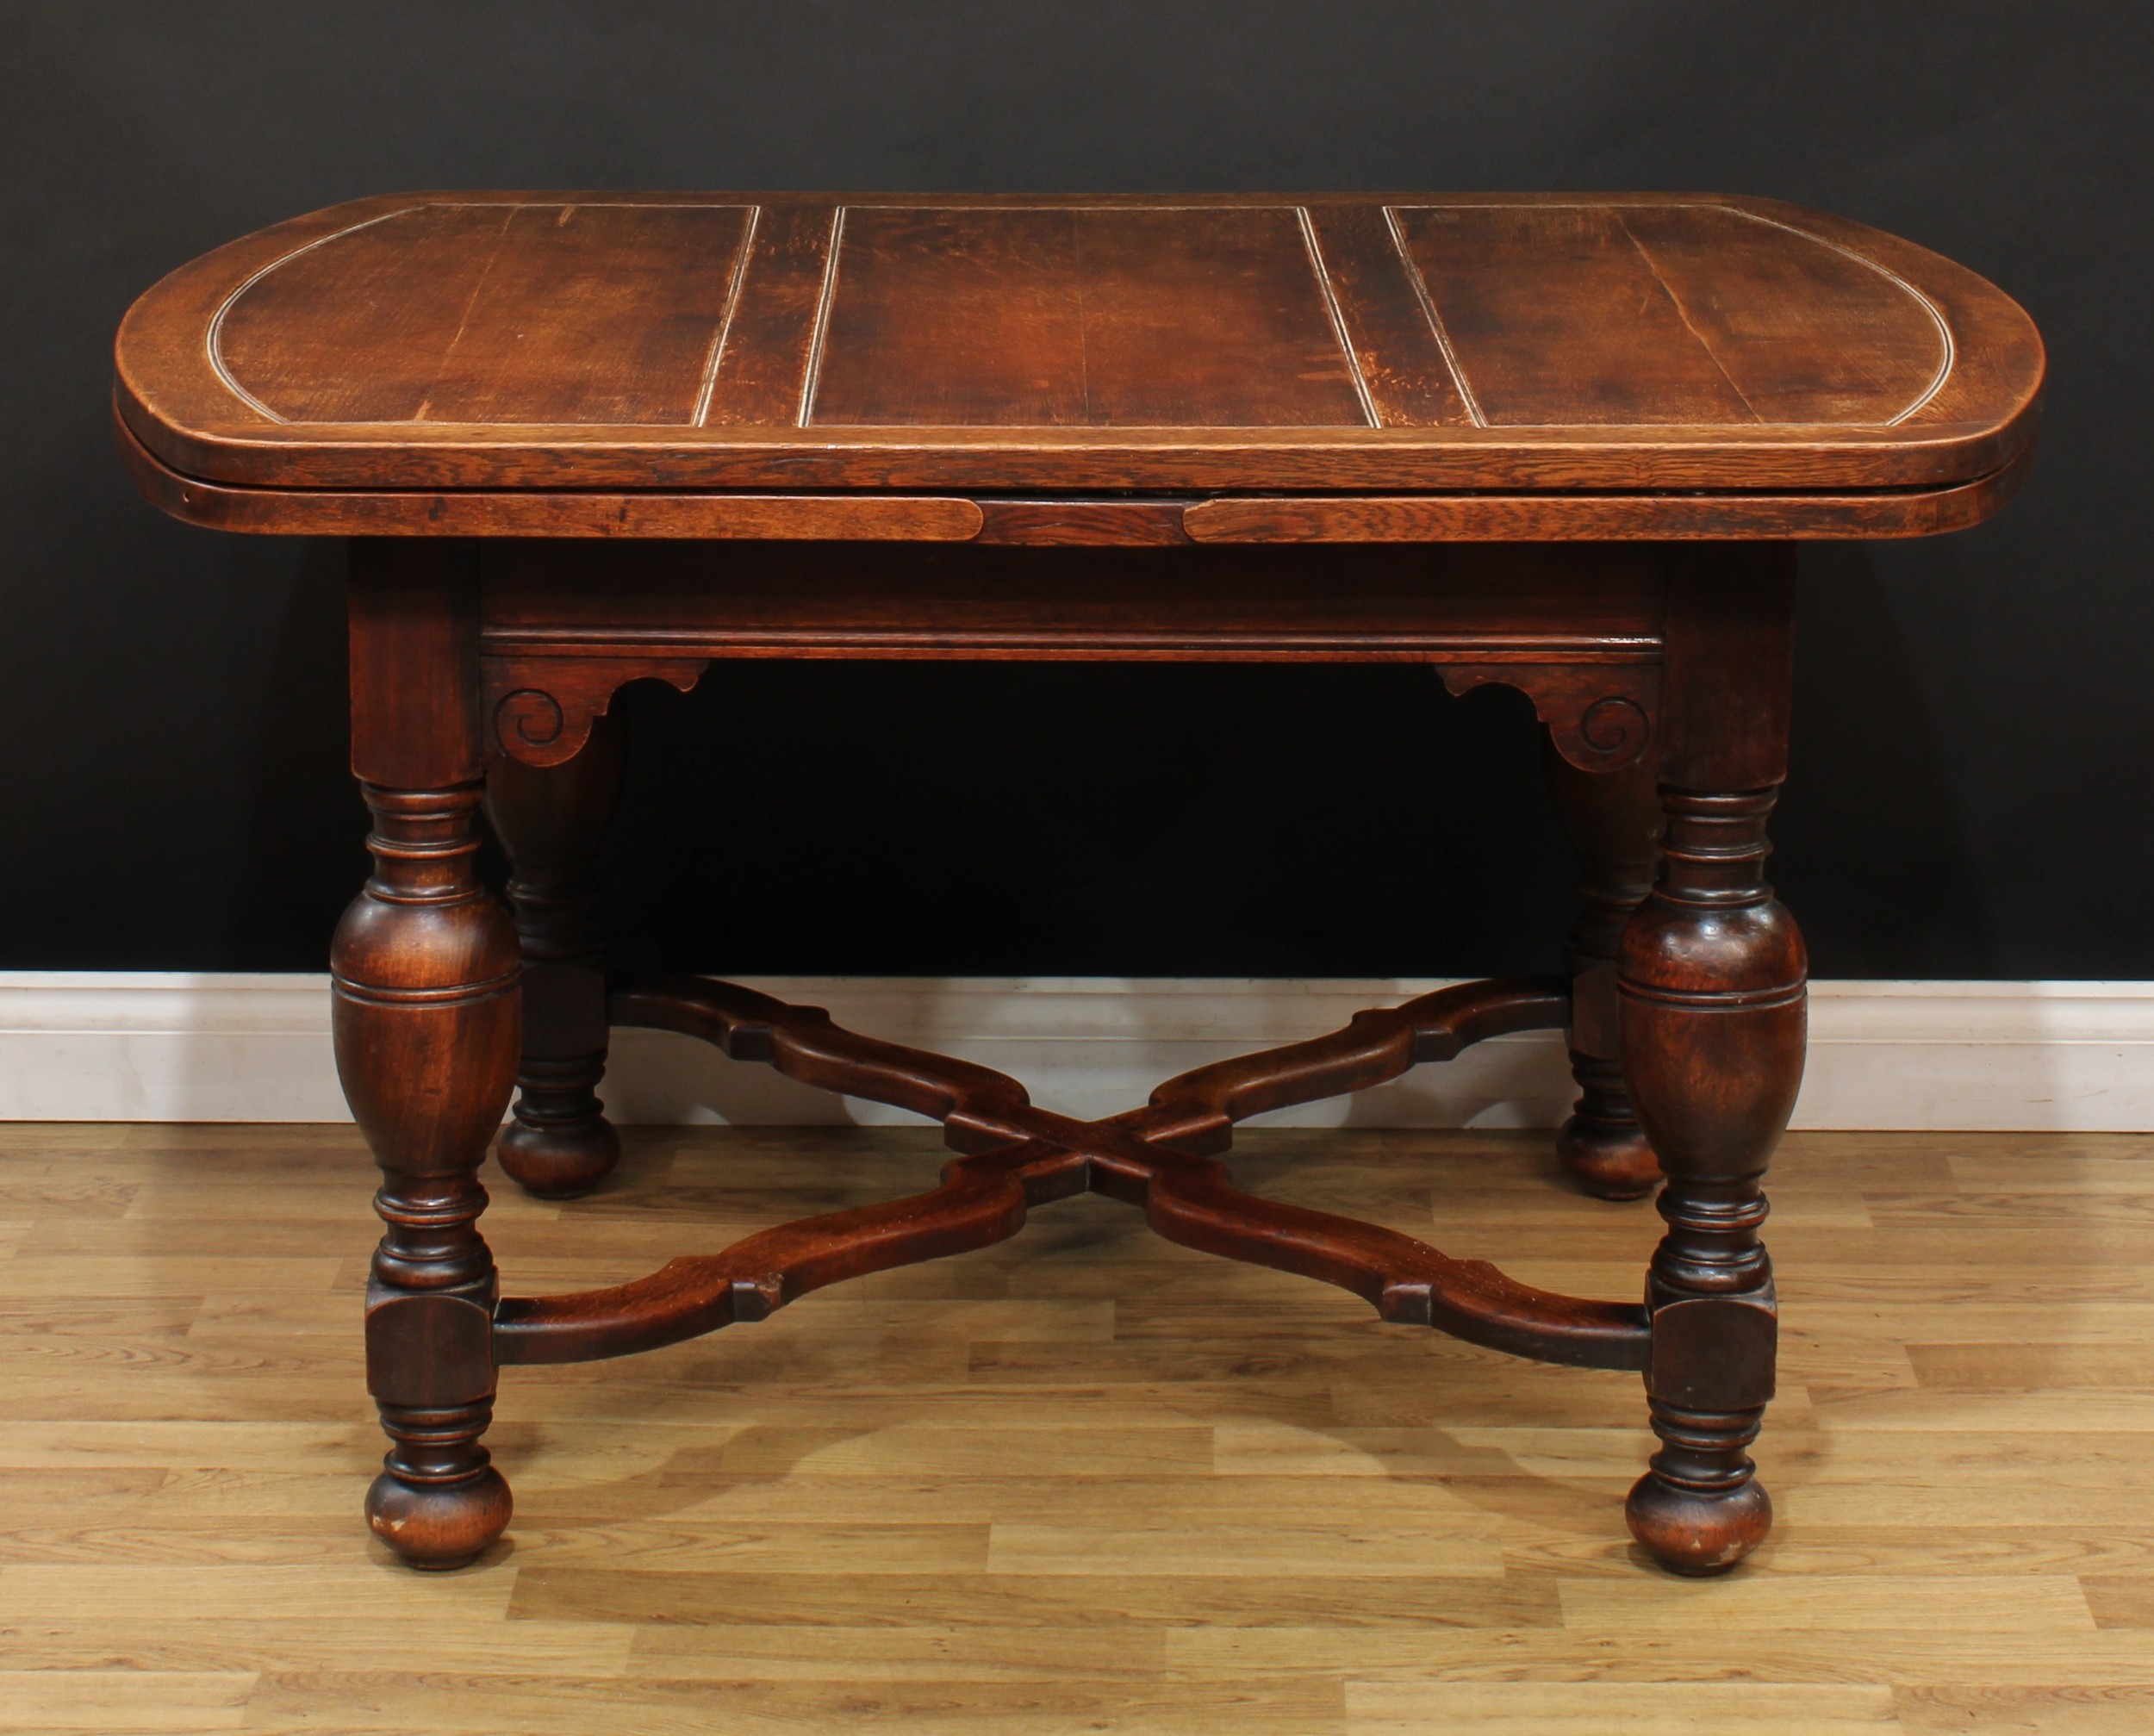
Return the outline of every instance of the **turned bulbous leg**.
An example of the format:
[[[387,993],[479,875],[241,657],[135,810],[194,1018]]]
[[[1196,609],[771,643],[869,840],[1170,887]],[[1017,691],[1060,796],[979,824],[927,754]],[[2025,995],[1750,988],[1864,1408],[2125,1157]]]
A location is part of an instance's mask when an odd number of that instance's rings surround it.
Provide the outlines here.
[[[518,959],[514,930],[475,870],[482,763],[476,739],[476,583],[468,551],[445,542],[360,540],[352,545],[352,762],[371,813],[372,874],[340,922],[333,944],[333,1030],[339,1071],[351,1109],[382,1173],[374,1205],[385,1228],[371,1262],[365,1322],[368,1381],[391,1447],[365,1501],[371,1528],[408,1564],[449,1569],[471,1561],[500,1535],[510,1518],[510,1494],[482,1443],[496,1392],[492,1320],[498,1293],[495,1261],[476,1226],[487,1200],[476,1174],[506,1107],[519,1047]]]
[[[476,1173],[506,1104],[518,1044],[517,964],[513,931],[472,871],[476,784],[446,790],[402,791],[367,786],[377,871],[340,924],[333,950],[333,1027],[339,1067],[348,1100],[384,1175],[375,1204],[386,1229],[373,1260],[367,1303],[368,1378],[392,1447],[366,1501],[369,1522],[412,1565],[445,1569],[470,1562],[500,1534],[510,1515],[509,1492],[479,1440],[490,1419],[495,1380],[490,1335],[497,1283],[493,1259],[476,1225],[487,1201]]]
[[[523,764],[495,750],[489,755],[487,815],[512,862],[508,890],[523,964],[524,1038],[514,1115],[498,1140],[497,1156],[503,1170],[529,1192],[543,1198],[571,1198],[593,1190],[617,1166],[620,1142],[595,1092],[606,1068],[608,1044],[602,937],[596,918],[590,862],[618,792],[620,762],[619,732],[613,719],[600,717],[583,750],[563,764],[541,768]]]
[[[1659,860],[1660,813],[1652,766],[1645,759],[1614,771],[1585,772],[1565,761],[1544,735],[1544,754],[1549,785],[1580,858],[1579,914],[1568,936],[1566,961],[1573,988],[1568,1056],[1580,1097],[1556,1137],[1559,1161],[1584,1192],[1599,1198],[1628,1201],[1650,1193],[1662,1179],[1659,1164],[1636,1117],[1623,1077],[1616,961],[1618,942],[1632,913],[1651,890]]]
[[[496,1155],[502,1169],[528,1193],[541,1199],[572,1199],[591,1192],[617,1166],[620,1152],[619,1134],[607,1120],[595,1089],[603,1072],[582,1066],[557,1067],[542,1057],[526,1056],[517,1075],[520,1092],[514,1114],[497,1141]]]
[[[393,1421],[386,1406],[383,1416],[397,1444],[366,1493],[365,1511],[370,1528],[408,1565],[423,1571],[449,1571],[469,1565],[504,1533],[514,1511],[509,1487],[480,1447],[474,1449],[479,1463],[474,1468],[454,1444],[490,1422],[490,1403],[476,1413],[400,1413]],[[448,1438],[442,1453],[428,1453],[428,1434],[438,1430]]]
[[[1765,880],[1765,827],[1777,788],[1710,794],[1665,786],[1662,877],[1623,932],[1620,956],[1625,1068],[1638,1114],[1668,1177],[1658,1206],[1668,1227],[1651,1261],[1646,1290],[1653,1335],[1647,1389],[1653,1427],[1661,1444],[1627,1503],[1632,1534],[1668,1569],[1688,1574],[1715,1573],[1734,1565],[1766,1535],[1772,1512],[1747,1452],[1773,1390],[1777,1322],[1770,1263],[1759,1234],[1768,1210],[1760,1185],[1799,1088],[1804,1047],[1806,959],[1798,930]]]
[[[1763,1411],[1695,1413],[1654,1401],[1651,1405],[1652,1428],[1661,1443],[1650,1471],[1632,1488],[1625,1514],[1632,1534],[1665,1569],[1688,1577],[1710,1576],[1728,1570],[1750,1553],[1769,1532],[1772,1521],[1772,1505],[1745,1449],[1759,1434]]]
[[[1581,1094],[1572,1112],[1558,1129],[1555,1149],[1559,1164],[1583,1192],[1593,1198],[1615,1202],[1634,1201],[1649,1196],[1662,1179],[1658,1160],[1635,1121],[1622,1080],[1621,1061],[1572,1049],[1570,1062]]]

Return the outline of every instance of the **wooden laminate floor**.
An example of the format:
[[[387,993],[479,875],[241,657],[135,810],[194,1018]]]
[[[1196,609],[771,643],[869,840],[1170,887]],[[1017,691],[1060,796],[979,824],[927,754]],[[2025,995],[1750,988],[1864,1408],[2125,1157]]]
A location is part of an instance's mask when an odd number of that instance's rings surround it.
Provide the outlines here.
[[[0,1129],[0,1730],[682,1733],[911,1732],[1552,1733],[2038,1732],[2075,1736],[2154,1731],[2154,1146],[2132,1138],[1840,1135],[1792,1137],[1778,1166],[1771,1231],[1786,1314],[1782,1391],[1757,1454],[1781,1515],[1773,1541],[1729,1579],[1683,1583],[1642,1565],[1619,1510],[1649,1444],[1635,1378],[1528,1366],[1374,1318],[1342,1292],[1169,1247],[1124,1208],[1092,1198],[1046,1207],[1012,1243],[817,1294],[769,1322],[621,1363],[508,1371],[492,1442],[519,1501],[509,1540],[473,1570],[425,1577],[390,1567],[357,1515],[381,1445],[362,1386],[357,1315],[371,1231],[369,1163],[343,1128],[20,1126]],[[771,1221],[915,1189],[940,1160],[927,1131],[666,1130],[634,1133],[621,1176],[592,1200],[544,1206],[501,1183],[487,1224],[514,1291],[612,1283]],[[1275,1132],[1247,1136],[1242,1176],[1267,1190],[1392,1223],[1553,1288],[1634,1295],[1658,1219],[1561,1192],[1536,1135]]]

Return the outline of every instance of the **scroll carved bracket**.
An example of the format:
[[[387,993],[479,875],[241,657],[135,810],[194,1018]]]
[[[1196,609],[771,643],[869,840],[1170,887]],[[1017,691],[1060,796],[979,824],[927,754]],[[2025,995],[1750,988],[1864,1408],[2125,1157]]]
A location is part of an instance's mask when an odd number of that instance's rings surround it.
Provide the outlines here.
[[[1658,718],[1661,675],[1658,663],[1477,663],[1440,665],[1438,672],[1447,691],[1458,696],[1485,685],[1510,685],[1527,696],[1563,760],[1584,772],[1611,772],[1636,762],[1653,744]]]
[[[705,657],[488,656],[483,658],[483,700],[489,725],[502,752],[514,760],[538,768],[560,765],[575,757],[588,741],[595,719],[608,710],[614,694],[625,685],[645,677],[663,680],[684,694],[694,687],[711,661]]]

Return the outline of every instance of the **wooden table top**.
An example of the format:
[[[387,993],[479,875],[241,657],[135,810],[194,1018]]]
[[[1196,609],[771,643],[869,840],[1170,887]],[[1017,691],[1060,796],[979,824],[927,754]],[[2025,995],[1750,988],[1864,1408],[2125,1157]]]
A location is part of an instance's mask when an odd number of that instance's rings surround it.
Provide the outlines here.
[[[2003,293],[1939,255],[1864,226],[1757,198],[1654,195],[1104,198],[446,193],[366,199],[280,224],[211,252],[159,283],[128,313],[117,341],[116,404],[139,476],[173,511],[246,529],[348,528],[355,496],[377,497],[377,528],[475,529],[469,495],[891,493],[951,498],[893,535],[978,535],[981,496],[1184,496],[1188,532],[1234,520],[1220,495],[1787,496],[1785,534],[1888,534],[1947,527],[1994,508],[2031,452],[2045,361],[2033,323]],[[1805,520],[1804,496],[1869,499],[1870,530]],[[1894,501],[1948,495],[1964,510],[1906,510]],[[584,509],[556,501],[554,528],[575,534]],[[511,513],[496,529],[548,529]]]

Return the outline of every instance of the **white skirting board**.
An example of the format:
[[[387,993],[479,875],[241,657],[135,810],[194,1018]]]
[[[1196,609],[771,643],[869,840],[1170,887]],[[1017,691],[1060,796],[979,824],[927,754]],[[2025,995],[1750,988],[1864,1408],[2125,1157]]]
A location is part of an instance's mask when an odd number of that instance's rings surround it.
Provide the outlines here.
[[[1813,984],[1808,1067],[1794,1125],[1820,1129],[2154,1130],[2154,982],[1840,981]],[[302,1122],[347,1120],[329,1043],[327,978],[314,975],[0,972],[0,1119]],[[1017,1076],[1044,1106],[1091,1119],[1141,1104],[1159,1080],[1206,1061],[1337,1029],[1355,1011],[1439,987],[1435,980],[759,978],[752,985],[788,999],[827,1006],[843,1025],[893,1041],[957,1055]],[[604,1098],[620,1123],[778,1124],[905,1123],[916,1117],[799,1086],[758,1064],[734,1063],[691,1039],[643,1030],[618,1032]],[[1492,1041],[1372,1091],[1263,1117],[1272,1124],[1423,1127],[1554,1125],[1572,1098],[1560,1034],[1538,1031]]]

